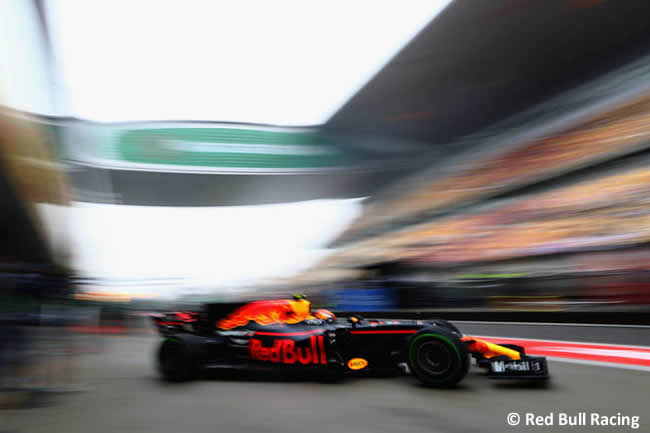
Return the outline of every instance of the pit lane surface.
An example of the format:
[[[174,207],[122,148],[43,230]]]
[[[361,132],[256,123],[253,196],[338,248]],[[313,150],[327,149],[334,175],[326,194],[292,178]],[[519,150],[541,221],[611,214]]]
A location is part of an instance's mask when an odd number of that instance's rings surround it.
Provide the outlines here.
[[[152,355],[159,338],[152,336],[105,337],[105,353],[86,355],[78,361],[80,380],[87,388],[86,392],[58,396],[52,405],[28,410],[0,410],[0,432],[68,432],[157,432],[252,432],[312,433],[329,432],[445,432],[449,433],[523,431],[650,431],[650,416],[648,412],[648,392],[650,377],[649,372],[550,361],[552,380],[548,387],[532,387],[510,382],[489,381],[480,370],[474,368],[458,388],[445,390],[428,389],[420,386],[411,377],[352,379],[340,384],[325,384],[296,381],[207,380],[173,385],[159,382],[153,369]],[[612,415],[618,413],[641,416],[639,429],[633,430],[628,427],[508,427],[505,417],[511,412],[532,412],[538,415],[562,412],[573,414],[584,411]],[[512,324],[506,331],[514,332]]]

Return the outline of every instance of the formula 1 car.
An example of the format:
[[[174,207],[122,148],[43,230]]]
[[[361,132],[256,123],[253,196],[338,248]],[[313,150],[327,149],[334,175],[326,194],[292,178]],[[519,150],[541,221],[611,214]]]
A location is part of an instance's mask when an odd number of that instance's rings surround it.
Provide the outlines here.
[[[524,379],[548,379],[548,369],[545,357],[526,355],[523,347],[511,345],[498,345],[464,335],[452,324],[444,320],[392,320],[366,319],[354,315],[342,321],[326,310],[311,311],[311,305],[302,295],[289,300],[268,300],[245,303],[206,304],[201,312],[178,312],[152,317],[163,339],[157,354],[158,368],[163,378],[170,381],[190,380],[209,370],[282,371],[300,372],[324,380],[336,380],[346,375],[370,372],[410,373],[425,385],[444,387],[455,385],[465,377],[470,365],[470,355],[476,359],[478,365],[487,369],[489,378]]]

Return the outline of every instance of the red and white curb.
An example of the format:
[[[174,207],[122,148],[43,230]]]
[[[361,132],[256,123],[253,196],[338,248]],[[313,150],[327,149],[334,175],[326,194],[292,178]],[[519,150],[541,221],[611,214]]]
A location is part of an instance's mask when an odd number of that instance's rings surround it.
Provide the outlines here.
[[[650,347],[576,342],[556,340],[545,340],[487,336],[476,336],[476,337],[495,344],[506,343],[519,345],[524,347],[527,354],[545,356],[552,360],[596,365],[650,371]]]

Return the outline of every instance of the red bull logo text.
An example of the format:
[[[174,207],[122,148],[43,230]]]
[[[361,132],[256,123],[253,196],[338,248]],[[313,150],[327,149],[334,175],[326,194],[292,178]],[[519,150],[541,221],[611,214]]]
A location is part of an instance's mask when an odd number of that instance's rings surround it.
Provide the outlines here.
[[[252,360],[255,360],[287,364],[294,364],[298,363],[303,365],[318,364],[325,364],[327,363],[324,345],[324,340],[323,336],[310,336],[308,345],[301,347],[297,346],[295,341],[290,339],[276,339],[271,347],[264,347],[261,340],[253,338],[249,340],[249,355]]]

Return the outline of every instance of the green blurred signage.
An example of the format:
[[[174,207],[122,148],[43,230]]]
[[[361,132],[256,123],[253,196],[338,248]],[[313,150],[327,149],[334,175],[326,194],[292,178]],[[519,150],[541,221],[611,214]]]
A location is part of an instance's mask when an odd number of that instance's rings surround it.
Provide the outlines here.
[[[119,160],[133,163],[184,166],[246,168],[296,168],[327,167],[343,165],[346,159],[337,146],[322,133],[309,131],[291,132],[283,132],[264,130],[227,128],[155,128],[151,129],[132,129],[117,131],[117,148],[110,152]]]

